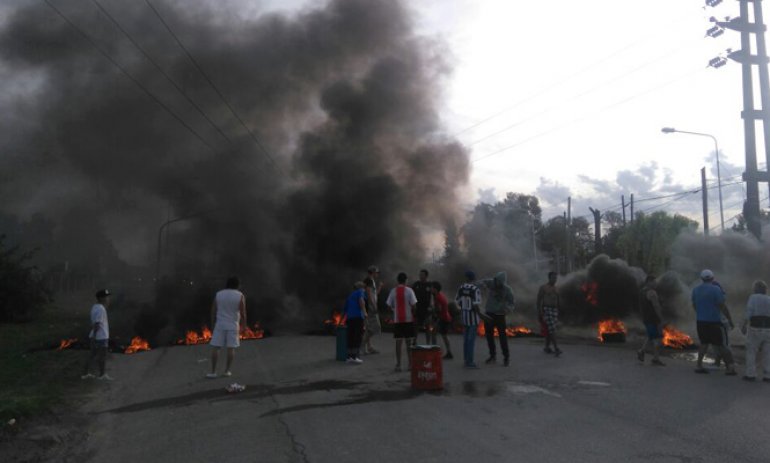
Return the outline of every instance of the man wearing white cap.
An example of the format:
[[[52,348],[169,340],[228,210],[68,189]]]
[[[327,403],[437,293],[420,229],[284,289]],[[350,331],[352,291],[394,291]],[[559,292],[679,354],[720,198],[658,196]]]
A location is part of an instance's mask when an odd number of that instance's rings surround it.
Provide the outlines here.
[[[105,371],[106,358],[109,341],[109,325],[107,312],[106,308],[110,306],[111,292],[106,289],[101,289],[94,294],[98,302],[93,305],[90,313],[91,329],[89,333],[90,351],[89,357],[84,369],[84,373],[80,378],[85,379],[94,378],[90,371],[91,364],[96,360],[99,372],[98,380],[113,380]]]
[[[721,313],[727,318],[730,328],[734,327],[733,321],[725,302],[724,292],[718,286],[711,284],[715,276],[711,270],[705,269],[700,274],[702,283],[694,288],[692,292],[692,304],[696,313],[697,329],[700,344],[697,361],[696,373],[709,373],[703,367],[702,360],[710,345],[712,345],[725,362],[727,368],[726,375],[736,375],[732,354],[729,348],[725,345],[724,334],[722,328]]]

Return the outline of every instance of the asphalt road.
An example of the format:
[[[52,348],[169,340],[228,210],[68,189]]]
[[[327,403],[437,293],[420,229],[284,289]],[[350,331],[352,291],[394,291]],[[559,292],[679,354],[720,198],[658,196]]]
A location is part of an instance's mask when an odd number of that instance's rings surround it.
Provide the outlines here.
[[[117,381],[101,386],[84,410],[90,418],[90,434],[86,444],[89,462],[395,462],[537,461],[542,462],[770,462],[767,426],[770,407],[770,383],[749,383],[715,370],[709,375],[694,375],[692,362],[683,355],[666,358],[666,368],[639,364],[631,347],[601,346],[589,341],[563,345],[565,354],[559,359],[543,354],[540,339],[512,339],[512,366],[484,365],[478,370],[464,370],[460,359],[444,362],[444,392],[422,393],[411,391],[409,372],[394,373],[393,339],[387,333],[376,340],[383,353],[364,357],[363,365],[355,366],[334,360],[335,338],[319,336],[279,336],[243,343],[236,356],[233,378],[205,379],[210,347],[205,345],[162,348],[132,356],[112,355],[107,368]],[[223,388],[234,381],[247,386],[244,392],[229,395]],[[483,340],[477,340],[477,359],[481,364],[487,353]],[[452,336],[456,355],[460,350],[461,337]]]

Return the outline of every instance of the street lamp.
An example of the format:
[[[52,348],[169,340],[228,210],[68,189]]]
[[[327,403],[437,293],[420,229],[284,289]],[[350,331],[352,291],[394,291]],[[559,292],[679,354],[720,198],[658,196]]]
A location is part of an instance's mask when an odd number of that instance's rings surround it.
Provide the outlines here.
[[[669,127],[665,127],[660,130],[665,134],[674,133],[679,133],[686,134],[709,137],[713,140],[715,147],[717,168],[719,203],[720,210],[721,228],[724,233],[725,229],[723,210],[722,185],[721,178],[721,172],[719,156],[719,151],[717,139],[711,134],[687,131],[679,130]]]

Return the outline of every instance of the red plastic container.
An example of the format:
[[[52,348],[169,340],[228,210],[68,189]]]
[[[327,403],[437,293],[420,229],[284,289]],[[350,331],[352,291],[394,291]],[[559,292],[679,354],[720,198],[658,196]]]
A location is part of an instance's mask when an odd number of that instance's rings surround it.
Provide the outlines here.
[[[439,390],[443,388],[442,355],[441,347],[434,345],[417,345],[411,351],[411,363],[412,367],[411,374],[411,384],[413,389],[422,390]]]

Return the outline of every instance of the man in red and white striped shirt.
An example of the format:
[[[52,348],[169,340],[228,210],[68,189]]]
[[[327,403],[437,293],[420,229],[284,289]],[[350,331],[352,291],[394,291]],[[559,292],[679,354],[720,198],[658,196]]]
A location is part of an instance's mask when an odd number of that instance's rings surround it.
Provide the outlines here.
[[[407,276],[404,272],[400,272],[397,277],[398,286],[392,289],[389,294],[387,301],[388,307],[393,311],[394,331],[394,337],[396,340],[396,364],[395,371],[401,372],[401,350],[404,339],[406,339],[407,345],[407,351],[413,342],[416,336],[414,321],[414,312],[417,301],[416,295],[412,289],[406,285],[407,281]],[[408,352],[407,357],[409,361],[409,369],[411,369],[411,359]]]

